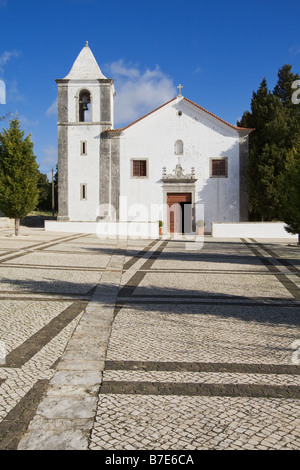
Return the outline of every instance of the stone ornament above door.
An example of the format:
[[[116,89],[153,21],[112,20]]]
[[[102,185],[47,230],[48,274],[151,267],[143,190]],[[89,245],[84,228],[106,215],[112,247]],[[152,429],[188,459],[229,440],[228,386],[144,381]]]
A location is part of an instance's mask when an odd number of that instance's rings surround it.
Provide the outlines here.
[[[185,174],[183,169],[180,163],[177,163],[177,164],[172,174],[167,174],[167,172],[166,167],[163,167],[162,181],[165,183],[194,183],[198,180],[195,177],[195,170],[193,166],[190,174]]]

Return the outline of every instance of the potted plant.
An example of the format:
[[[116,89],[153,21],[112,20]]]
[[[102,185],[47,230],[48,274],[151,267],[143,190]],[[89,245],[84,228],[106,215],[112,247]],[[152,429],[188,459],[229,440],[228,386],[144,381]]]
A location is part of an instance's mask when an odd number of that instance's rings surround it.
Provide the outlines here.
[[[196,224],[198,230],[198,234],[201,235],[205,234],[204,233],[205,222],[202,220],[198,220]]]
[[[159,221],[159,235],[162,235],[162,231],[163,223],[160,219]]]

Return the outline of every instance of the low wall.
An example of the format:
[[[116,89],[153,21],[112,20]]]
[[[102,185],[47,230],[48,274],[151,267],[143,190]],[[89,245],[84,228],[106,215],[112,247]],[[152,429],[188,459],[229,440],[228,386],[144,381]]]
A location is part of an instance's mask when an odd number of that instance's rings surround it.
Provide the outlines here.
[[[225,238],[253,238],[284,239],[298,240],[298,235],[294,235],[287,232],[284,228],[286,224],[281,222],[241,222],[239,223],[212,223],[212,237]]]
[[[45,231],[61,232],[84,233],[90,233],[95,234],[100,238],[142,238],[146,239],[150,238],[158,238],[159,234],[159,227],[158,222],[67,222],[45,221]]]
[[[9,228],[13,228],[15,223],[14,219],[12,219],[5,217],[0,216],[0,229]]]

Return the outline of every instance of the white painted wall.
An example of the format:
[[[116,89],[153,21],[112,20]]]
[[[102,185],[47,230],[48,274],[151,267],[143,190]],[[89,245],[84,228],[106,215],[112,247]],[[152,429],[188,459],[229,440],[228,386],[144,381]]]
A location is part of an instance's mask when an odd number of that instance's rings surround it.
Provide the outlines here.
[[[14,219],[13,219],[6,217],[2,216],[0,212],[0,227],[1,229],[8,228],[13,228],[15,223]]]
[[[212,236],[220,238],[251,238],[286,239],[290,239],[297,240],[298,236],[288,233],[284,228],[285,224],[282,222],[244,222],[240,223],[212,223]]]
[[[139,202],[144,208],[145,215],[140,215],[141,219],[156,220],[164,218],[162,214],[163,193],[161,180],[163,166],[167,168],[167,173],[172,173],[179,159],[174,154],[174,145],[176,140],[181,139],[184,144],[184,153],[180,158],[181,165],[185,173],[189,174],[195,166],[196,188],[196,220],[201,217],[201,205],[205,204],[204,208],[206,227],[206,231],[210,231],[211,221],[239,221],[239,137],[237,131],[181,98],[178,98],[125,130],[121,139],[121,183],[120,192],[122,198],[127,199],[127,207],[131,208]],[[210,168],[209,164],[210,158],[228,157],[228,178],[209,178]],[[130,179],[130,161],[132,159],[148,159],[149,165],[149,179]],[[120,214],[121,220],[129,220],[123,204]],[[151,207],[152,203],[161,209],[159,214]],[[177,111],[182,109],[182,115],[178,116]]]
[[[64,233],[89,233],[96,234],[100,238],[130,238],[135,239],[139,238],[146,239],[155,239],[159,237],[159,230],[157,222],[140,222],[142,223],[135,222],[131,223],[123,222],[118,223],[112,222],[67,222],[45,221],[45,230],[48,231]]]
[[[71,221],[96,221],[99,196],[99,171],[100,137],[101,130],[100,121],[100,89],[99,82],[94,80],[88,81],[71,80],[69,85],[68,98],[69,121],[68,132],[68,141],[69,207],[69,216]],[[82,89],[88,90],[91,95],[91,123],[79,123],[77,111],[78,101],[78,95]],[[87,200],[81,200],[80,195],[80,184],[86,184],[87,188]],[[81,155],[80,141],[87,141],[87,155]]]

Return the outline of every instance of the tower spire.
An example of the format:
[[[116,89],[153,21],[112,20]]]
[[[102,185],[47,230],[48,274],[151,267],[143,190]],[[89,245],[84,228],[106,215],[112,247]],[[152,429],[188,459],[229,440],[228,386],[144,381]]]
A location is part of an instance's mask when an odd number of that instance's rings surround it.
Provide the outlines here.
[[[64,78],[69,79],[104,79],[106,78],[101,71],[93,54],[89,46],[87,40],[85,45],[76,59],[69,74]]]

